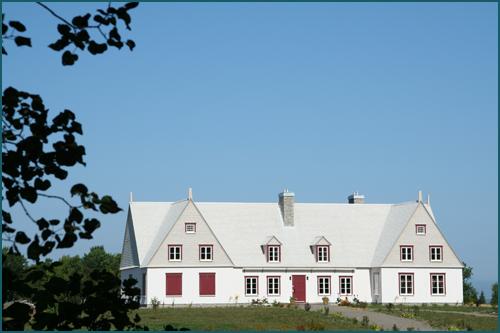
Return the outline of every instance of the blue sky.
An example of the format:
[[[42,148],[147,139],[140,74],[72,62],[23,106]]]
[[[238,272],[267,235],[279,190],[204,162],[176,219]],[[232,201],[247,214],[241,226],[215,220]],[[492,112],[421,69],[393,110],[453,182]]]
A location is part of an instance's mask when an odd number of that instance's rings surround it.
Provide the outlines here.
[[[185,198],[190,185],[197,201],[277,201],[277,193],[285,187],[295,192],[298,202],[344,202],[352,190],[365,194],[369,203],[389,203],[415,200],[419,189],[431,194],[431,202],[440,227],[460,257],[473,268],[475,285],[489,293],[490,284],[497,280],[498,244],[498,20],[496,3],[374,3],[370,4],[310,3],[184,3],[143,3],[132,12],[132,31],[126,35],[138,43],[134,52],[113,50],[99,57],[81,53],[79,62],[69,69],[60,66],[60,55],[45,47],[57,38],[56,19],[34,4],[2,3],[7,19],[18,19],[26,23],[34,48],[19,48],[6,44],[10,55],[3,58],[2,73],[3,87],[12,86],[41,95],[53,114],[67,108],[73,110],[85,128],[80,142],[86,145],[88,166],[72,169],[70,183],[84,182],[99,193],[110,193],[126,209],[130,190],[138,201],[173,201]],[[84,253],[91,245],[102,244],[111,252],[120,252],[127,209],[122,214],[101,217],[103,224],[92,241],[80,241],[69,253]],[[105,4],[50,3],[51,8],[68,18],[101,7]],[[30,208],[36,214],[64,215],[63,207],[53,202],[45,202]],[[52,193],[66,194],[70,186],[60,183]]]

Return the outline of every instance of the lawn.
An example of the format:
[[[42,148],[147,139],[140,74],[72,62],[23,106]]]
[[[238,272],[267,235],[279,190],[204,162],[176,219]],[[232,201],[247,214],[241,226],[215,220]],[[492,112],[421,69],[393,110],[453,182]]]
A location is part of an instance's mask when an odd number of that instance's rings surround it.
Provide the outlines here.
[[[326,315],[318,311],[305,311],[300,309],[273,307],[236,307],[207,307],[177,308],[143,309],[137,310],[142,319],[141,324],[148,326],[150,330],[162,330],[165,325],[169,324],[177,328],[185,327],[194,330],[359,330],[368,329],[356,321],[334,314]]]
[[[481,314],[491,314],[496,316],[498,314],[497,309],[489,308],[479,308],[467,306],[409,306],[395,305],[391,310],[387,306],[377,305],[369,305],[371,309],[393,315],[427,321],[433,327],[441,329],[451,329],[455,328],[464,330],[468,329],[475,330],[496,331],[498,326],[498,321],[497,317],[489,316],[475,316],[474,313]]]

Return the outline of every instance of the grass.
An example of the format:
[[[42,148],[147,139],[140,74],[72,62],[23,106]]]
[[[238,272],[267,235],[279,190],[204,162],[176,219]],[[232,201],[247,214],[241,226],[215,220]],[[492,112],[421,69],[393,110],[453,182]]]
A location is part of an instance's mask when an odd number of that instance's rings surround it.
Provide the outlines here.
[[[498,326],[498,318],[490,316],[475,316],[474,313],[485,314],[492,314],[496,315],[499,313],[492,308],[486,308],[466,306],[452,306],[448,305],[430,306],[409,306],[395,305],[393,309],[389,310],[387,306],[379,305],[369,305],[371,309],[393,315],[427,321],[432,327],[446,330],[450,329],[473,330],[496,331]],[[455,313],[457,312],[465,312],[463,313]],[[463,314],[466,312],[471,314]]]
[[[177,328],[185,327],[194,330],[359,330],[368,329],[356,321],[334,314],[326,315],[318,311],[305,311],[300,309],[272,307],[193,307],[191,308],[161,308],[156,310],[148,309],[137,310],[142,319],[141,324],[148,326],[150,330],[162,330],[165,325],[169,324]]]

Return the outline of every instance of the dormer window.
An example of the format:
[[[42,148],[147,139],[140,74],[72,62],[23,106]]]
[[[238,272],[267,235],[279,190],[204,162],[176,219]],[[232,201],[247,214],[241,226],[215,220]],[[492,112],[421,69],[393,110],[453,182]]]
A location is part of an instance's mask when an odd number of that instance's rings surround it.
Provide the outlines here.
[[[281,256],[280,250],[280,246],[278,245],[268,245],[267,248],[267,261],[270,262],[280,262]]]
[[[328,262],[330,261],[329,246],[316,246],[316,258],[317,262]]]
[[[424,224],[418,224],[415,226],[416,230],[416,235],[425,235],[426,233],[426,225]]]
[[[409,245],[403,245],[405,246],[400,246],[400,260],[404,262],[409,262],[413,261],[413,246]]]
[[[188,223],[185,223],[185,233],[196,233],[196,223],[191,223],[192,222]]]

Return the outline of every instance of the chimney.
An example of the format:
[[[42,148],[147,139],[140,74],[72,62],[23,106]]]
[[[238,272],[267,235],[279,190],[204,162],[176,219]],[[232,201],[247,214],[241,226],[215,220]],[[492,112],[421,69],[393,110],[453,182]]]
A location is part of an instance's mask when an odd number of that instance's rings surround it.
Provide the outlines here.
[[[279,205],[284,223],[285,226],[294,226],[294,193],[290,192],[289,193],[287,188],[281,193],[279,195]]]
[[[420,203],[424,202],[423,201],[422,196],[422,192],[420,189],[418,192],[418,198],[417,202]]]
[[[351,204],[363,204],[364,202],[365,196],[358,193],[359,192],[354,192],[354,193],[348,196],[348,203]]]

